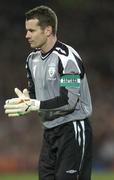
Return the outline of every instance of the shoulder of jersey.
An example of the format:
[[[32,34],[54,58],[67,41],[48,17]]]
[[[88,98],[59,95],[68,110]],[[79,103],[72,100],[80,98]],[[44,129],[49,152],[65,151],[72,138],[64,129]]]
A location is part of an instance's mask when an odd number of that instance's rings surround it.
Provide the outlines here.
[[[57,44],[54,49],[53,52],[54,53],[58,55],[68,56],[69,55],[69,51],[67,46],[65,46],[67,45],[63,43],[58,41]]]
[[[75,54],[73,55],[77,56],[80,60],[81,58],[77,52],[78,51],[76,51],[70,46],[64,43],[60,42],[58,42],[57,45],[54,50],[53,53],[57,54],[59,56],[65,56],[67,57],[71,54]]]
[[[27,59],[33,59],[36,55],[40,54],[40,49],[36,49],[29,54]]]

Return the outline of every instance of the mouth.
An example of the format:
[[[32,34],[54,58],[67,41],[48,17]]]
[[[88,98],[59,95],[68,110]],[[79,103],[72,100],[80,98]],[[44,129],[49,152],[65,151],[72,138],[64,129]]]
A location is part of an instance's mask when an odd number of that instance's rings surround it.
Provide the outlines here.
[[[33,42],[29,40],[28,41],[30,45],[31,43]]]

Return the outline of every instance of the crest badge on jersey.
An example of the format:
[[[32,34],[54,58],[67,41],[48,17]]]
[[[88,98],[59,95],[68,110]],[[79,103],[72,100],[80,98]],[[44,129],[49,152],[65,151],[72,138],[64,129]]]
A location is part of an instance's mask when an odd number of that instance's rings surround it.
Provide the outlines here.
[[[55,77],[56,67],[54,66],[49,66],[48,73],[48,77],[49,75],[48,79],[51,80],[55,80],[56,78]]]
[[[49,71],[47,72],[49,72],[49,76],[52,77],[54,76],[55,72],[55,67],[49,67]]]

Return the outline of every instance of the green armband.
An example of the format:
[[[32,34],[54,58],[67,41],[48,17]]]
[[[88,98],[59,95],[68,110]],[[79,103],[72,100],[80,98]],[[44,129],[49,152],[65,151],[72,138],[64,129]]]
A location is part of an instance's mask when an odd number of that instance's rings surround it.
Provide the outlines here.
[[[80,81],[81,83],[80,76],[79,74],[64,74],[66,75],[62,75],[60,79],[60,86],[63,87],[75,87],[79,88],[80,86]]]

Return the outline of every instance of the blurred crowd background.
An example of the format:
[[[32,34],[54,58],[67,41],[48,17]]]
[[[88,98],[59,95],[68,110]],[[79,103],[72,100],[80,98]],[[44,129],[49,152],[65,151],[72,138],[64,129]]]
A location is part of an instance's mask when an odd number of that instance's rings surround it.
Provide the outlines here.
[[[93,108],[93,112],[91,119],[93,130],[93,169],[114,169],[114,1],[112,0],[14,0],[1,0],[0,5],[0,75],[1,79],[0,84],[0,171],[13,170],[18,170],[37,169],[37,164],[39,157],[39,152],[41,147],[41,143],[43,130],[40,118],[36,112],[20,118],[8,118],[4,113],[4,108],[3,108],[5,100],[12,97],[15,97],[14,88],[17,87],[23,90],[27,85],[25,65],[26,58],[31,51],[31,50],[25,39],[25,17],[24,15],[26,11],[38,5],[48,5],[55,11],[59,19],[58,32],[58,39],[70,45],[78,51],[82,58],[85,65],[92,97]]]

